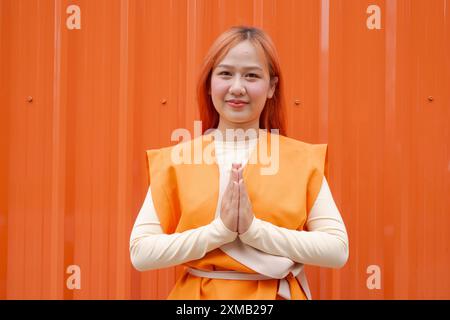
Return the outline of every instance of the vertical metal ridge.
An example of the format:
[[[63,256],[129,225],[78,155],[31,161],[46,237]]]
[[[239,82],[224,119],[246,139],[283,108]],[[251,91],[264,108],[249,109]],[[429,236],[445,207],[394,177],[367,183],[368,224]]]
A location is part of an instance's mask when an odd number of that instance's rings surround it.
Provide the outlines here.
[[[63,294],[63,286],[65,282],[63,278],[63,260],[64,227],[65,179],[65,134],[62,120],[64,117],[61,101],[61,36],[61,0],[55,0],[54,27],[54,59],[53,82],[53,113],[52,122],[53,126],[52,137],[52,163],[51,220],[51,248],[50,252],[51,260],[49,272],[51,276],[50,299],[60,299]]]
[[[119,123],[118,130],[118,170],[117,193],[117,202],[118,206],[117,215],[117,240],[124,240],[126,237],[125,232],[128,194],[129,188],[127,182],[128,181],[129,153],[128,143],[129,141],[128,115],[129,109],[133,107],[128,105],[128,69],[129,65],[128,48],[129,43],[128,32],[129,16],[128,18],[129,8],[129,0],[121,0],[120,4],[121,8],[120,13],[120,68],[119,91],[119,115],[118,119]],[[127,258],[121,250],[117,250],[116,279],[116,298],[124,298],[124,292],[121,292],[124,287],[124,281],[125,267],[123,263]]]
[[[320,9],[320,41],[319,64],[319,135],[319,139],[321,143],[328,141],[328,119],[329,97],[329,47],[329,29],[330,23],[329,19],[330,15],[330,5],[329,0],[321,0]]]

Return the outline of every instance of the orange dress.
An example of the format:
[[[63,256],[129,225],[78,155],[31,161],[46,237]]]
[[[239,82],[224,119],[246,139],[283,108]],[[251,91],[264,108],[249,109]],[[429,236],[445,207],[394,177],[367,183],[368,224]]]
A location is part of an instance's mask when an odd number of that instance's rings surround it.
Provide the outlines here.
[[[310,144],[277,134],[277,149],[272,147],[271,140],[273,135],[265,130],[260,130],[259,142],[243,171],[243,177],[255,216],[277,226],[295,230],[303,230],[309,213],[320,190],[323,177],[327,175],[327,144]],[[219,194],[219,169],[217,163],[185,163],[177,164],[172,161],[173,146],[157,149],[147,150],[148,165],[150,184],[154,205],[163,230],[167,234],[189,230],[209,224],[214,220]],[[205,278],[194,276],[185,271],[176,283],[167,299],[213,299],[222,300],[233,299],[242,300],[246,299],[271,300],[281,298],[277,295],[279,280],[237,280]],[[234,259],[219,248],[207,253],[203,258],[185,263],[187,267],[208,271],[235,271],[256,274],[254,270]],[[210,149],[214,158],[213,142],[208,135],[203,135],[185,143],[194,160],[193,152],[201,147],[202,153]],[[274,174],[266,175],[261,174],[264,163],[260,158],[262,142],[268,155],[279,157],[278,171]],[[286,279],[290,286],[291,299],[306,299],[305,293],[296,277],[290,274]]]

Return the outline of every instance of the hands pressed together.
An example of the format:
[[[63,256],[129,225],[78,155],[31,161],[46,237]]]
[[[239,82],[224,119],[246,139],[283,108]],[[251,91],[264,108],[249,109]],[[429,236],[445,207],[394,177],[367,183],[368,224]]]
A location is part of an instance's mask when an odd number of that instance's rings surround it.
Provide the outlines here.
[[[253,220],[254,216],[251,203],[249,198],[245,184],[242,177],[242,173],[243,169],[240,164],[233,164],[229,183],[224,193],[222,201],[220,217],[227,228],[240,234],[246,232],[249,228]]]

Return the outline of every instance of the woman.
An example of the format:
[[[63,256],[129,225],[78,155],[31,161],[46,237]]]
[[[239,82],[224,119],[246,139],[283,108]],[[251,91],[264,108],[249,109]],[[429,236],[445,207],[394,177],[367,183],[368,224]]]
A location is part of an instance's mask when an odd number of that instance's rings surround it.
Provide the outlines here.
[[[191,156],[192,145],[200,143],[202,153],[211,146],[214,163],[173,162],[174,146],[147,151],[150,179],[150,185],[146,198],[137,218],[130,238],[130,256],[135,268],[142,271],[183,264],[187,267],[169,295],[168,299],[312,299],[303,269],[304,264],[336,268],[342,267],[348,259],[348,239],[344,223],[331,195],[325,176],[327,168],[327,144],[315,145],[285,137],[282,87],[283,83],[277,55],[271,40],[261,29],[246,27],[232,27],[217,39],[207,54],[198,85],[198,98],[204,135],[182,144],[186,155]],[[269,173],[264,173],[260,156],[262,149],[270,151],[271,159],[278,162]],[[255,134],[247,140],[248,132]]]

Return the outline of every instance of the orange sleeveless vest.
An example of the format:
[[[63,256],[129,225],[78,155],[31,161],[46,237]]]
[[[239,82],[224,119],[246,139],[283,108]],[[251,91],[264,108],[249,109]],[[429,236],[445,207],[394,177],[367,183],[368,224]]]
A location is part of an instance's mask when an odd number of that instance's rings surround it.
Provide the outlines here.
[[[243,176],[255,216],[277,226],[295,230],[304,230],[306,220],[320,190],[323,177],[328,175],[327,144],[311,144],[279,135],[279,165],[277,173],[273,175],[262,175],[260,170],[263,166],[259,160],[248,162],[243,171]],[[173,164],[171,154],[173,146],[157,149],[147,150],[149,179],[154,205],[163,230],[167,234],[188,230],[209,224],[214,220],[219,193],[219,169],[217,163],[187,164]],[[260,300],[277,299],[278,279],[257,281],[201,278],[191,275],[185,271],[176,283],[167,299],[215,299],[219,300],[236,299],[256,299]],[[255,271],[237,261],[218,248],[207,253],[203,258],[185,263],[184,265],[192,268],[209,271],[219,271],[228,270],[251,273]],[[295,277],[290,274],[287,278],[290,288],[292,299],[306,299],[305,294]],[[213,141],[203,135],[192,140],[183,143],[189,144],[192,155],[196,143],[204,150],[210,147],[214,157]],[[271,133],[265,130],[265,135],[260,134],[259,141],[267,136],[268,153],[272,155],[270,145]],[[256,159],[261,144],[257,144],[250,159]]]

